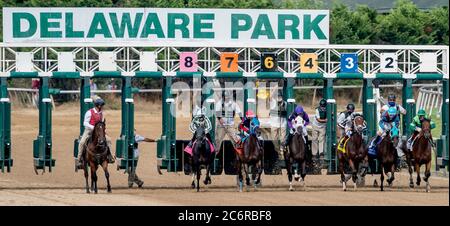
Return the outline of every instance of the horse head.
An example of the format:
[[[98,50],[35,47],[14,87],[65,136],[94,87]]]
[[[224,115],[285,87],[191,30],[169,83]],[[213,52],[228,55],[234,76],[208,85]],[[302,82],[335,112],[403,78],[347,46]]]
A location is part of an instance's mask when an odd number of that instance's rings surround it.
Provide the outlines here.
[[[428,139],[429,138],[431,137],[431,125],[429,120],[428,119],[424,119],[422,122],[422,128],[421,132],[424,137]]]
[[[363,117],[364,116],[358,115],[353,119],[353,124],[357,133],[362,134],[363,132],[366,128],[366,123]]]
[[[92,142],[98,146],[104,147],[107,145],[106,140],[106,131],[105,133],[106,126],[106,122],[104,121],[100,121],[95,124],[92,134]]]
[[[293,128],[295,129],[295,133],[303,134],[302,133],[302,128],[304,124],[304,121],[302,117],[300,116],[298,116],[294,119],[293,124]]]
[[[203,126],[199,126],[196,131],[196,139],[197,143],[201,143],[205,140],[206,136],[206,132],[204,127]]]

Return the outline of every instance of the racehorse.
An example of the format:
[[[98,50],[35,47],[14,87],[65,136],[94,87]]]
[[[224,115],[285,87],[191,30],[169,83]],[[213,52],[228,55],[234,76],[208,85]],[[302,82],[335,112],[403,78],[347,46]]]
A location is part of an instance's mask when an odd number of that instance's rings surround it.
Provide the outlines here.
[[[243,144],[243,151],[236,151],[236,160],[238,175],[238,183],[239,191],[242,192],[243,186],[243,179],[242,170],[244,171],[246,179],[246,185],[249,186],[251,185],[249,176],[250,172],[250,166],[253,172],[252,175],[253,184],[255,188],[261,184],[262,165],[263,149],[257,137],[260,132],[259,126],[255,126],[250,132],[250,134],[245,140]]]
[[[352,178],[354,186],[355,191],[357,187],[357,180],[365,176],[367,171],[368,163],[368,159],[367,150],[365,147],[362,134],[366,127],[365,119],[360,115],[356,115],[353,120],[353,132],[350,138],[348,138],[347,143],[345,147],[345,152],[339,151],[338,150],[339,168],[341,175],[341,183],[345,192],[347,188],[346,183],[350,178],[345,176],[344,167],[345,163],[348,163],[352,171]]]
[[[296,168],[294,177],[295,181],[299,181],[301,174],[301,182],[305,188],[305,183],[304,179],[306,175],[306,165],[307,159],[306,152],[307,146],[303,137],[303,129],[302,129],[304,122],[302,116],[297,116],[294,120],[294,127],[295,131],[288,145],[289,149],[284,155],[286,163],[286,167],[288,175],[289,185],[289,191],[293,191],[294,189],[292,185],[292,176],[293,166],[296,162],[300,170],[300,174],[299,176]]]
[[[431,164],[432,157],[431,156],[432,147],[431,146],[431,142],[432,142],[430,121],[426,119],[422,123],[422,129],[415,139],[415,140],[411,148],[412,152],[407,151],[407,156],[408,165],[410,176],[410,187],[413,188],[414,186],[412,175],[412,164],[414,164],[414,167],[417,174],[417,178],[416,183],[419,187],[421,182],[420,173],[420,166],[424,164],[426,165],[425,172],[425,177],[423,178],[426,183],[426,192],[430,192],[430,185],[428,180],[431,174],[430,172]]]
[[[192,155],[190,159],[191,164],[192,168],[192,185],[191,183],[192,188],[197,188],[198,193],[200,188],[200,182],[199,184],[200,179],[202,166],[205,166],[206,170],[206,177],[204,181],[205,185],[211,184],[210,171],[210,167],[214,159],[214,155],[213,154],[209,143],[206,134],[204,126],[200,126],[196,129],[195,136],[195,141],[193,145],[192,151]],[[195,184],[195,175],[197,180],[197,184]]]
[[[379,165],[381,169],[381,174],[380,178],[381,182],[381,186],[380,187],[381,191],[384,191],[384,174],[386,174],[388,178],[387,181],[389,186],[392,186],[392,182],[394,181],[395,164],[397,160],[396,146],[399,140],[398,136],[399,136],[398,128],[394,127],[390,124],[386,124],[388,125],[386,129],[386,135],[382,138],[381,142],[377,146],[377,158],[379,162]]]
[[[86,182],[86,192],[90,193],[88,181],[88,171],[87,167],[89,163],[91,174],[91,190],[96,193],[98,192],[97,183],[97,171],[99,164],[103,168],[107,182],[107,191],[108,193],[112,192],[109,179],[108,164],[107,156],[108,154],[108,145],[107,145],[105,129],[106,129],[106,121],[96,123],[92,132],[91,138],[87,141],[87,145],[86,150],[83,156],[83,166],[84,174]]]

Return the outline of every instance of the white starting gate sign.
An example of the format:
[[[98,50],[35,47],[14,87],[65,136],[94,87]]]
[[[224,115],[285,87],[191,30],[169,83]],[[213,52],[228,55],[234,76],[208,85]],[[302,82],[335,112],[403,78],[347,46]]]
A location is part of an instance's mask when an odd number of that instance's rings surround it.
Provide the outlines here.
[[[394,73],[398,71],[398,58],[396,53],[381,53],[380,56],[380,72],[385,73]]]
[[[329,10],[280,10],[258,9],[236,9],[150,8],[3,8],[3,26],[4,42],[9,43],[107,43],[113,44],[126,41],[135,43],[150,42],[155,46],[165,46],[208,47],[212,45],[227,47],[243,46],[248,47],[285,47],[303,45],[318,45],[329,44]]]

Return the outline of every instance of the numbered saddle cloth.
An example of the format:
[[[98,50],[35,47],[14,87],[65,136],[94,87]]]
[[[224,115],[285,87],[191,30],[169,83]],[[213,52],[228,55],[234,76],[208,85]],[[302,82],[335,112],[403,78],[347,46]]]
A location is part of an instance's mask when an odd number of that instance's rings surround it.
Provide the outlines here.
[[[195,147],[196,141],[194,141],[191,148],[189,145],[185,147],[184,152],[188,153],[191,157],[193,154],[193,147]],[[215,151],[214,145],[208,140],[210,139],[207,139],[207,141],[209,145],[211,153],[214,153]]]

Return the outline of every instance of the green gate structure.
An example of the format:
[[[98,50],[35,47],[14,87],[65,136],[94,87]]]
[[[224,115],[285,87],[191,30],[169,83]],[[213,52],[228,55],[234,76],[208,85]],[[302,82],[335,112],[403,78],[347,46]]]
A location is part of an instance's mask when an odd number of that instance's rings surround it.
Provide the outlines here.
[[[336,144],[336,101],[334,97],[333,82],[339,79],[363,79],[363,113],[368,123],[367,137],[375,136],[378,125],[376,120],[378,112],[374,92],[379,80],[398,80],[403,82],[403,103],[408,113],[402,121],[404,139],[411,134],[406,128],[415,114],[415,104],[412,84],[419,80],[442,80],[444,102],[442,106],[442,134],[438,139],[437,153],[440,167],[448,166],[448,126],[448,58],[449,50],[448,46],[363,45],[307,45],[285,48],[226,47],[217,46],[205,47],[183,47],[161,46],[148,42],[133,43],[113,42],[104,44],[86,43],[54,43],[50,44],[34,43],[23,43],[19,45],[11,43],[0,43],[0,168],[9,172],[13,162],[13,148],[11,136],[11,105],[7,90],[7,81],[16,78],[40,78],[39,97],[39,131],[37,137],[33,142],[33,157],[36,170],[51,171],[55,164],[52,153],[52,108],[50,95],[60,93],[60,89],[49,89],[49,80],[54,78],[63,79],[80,79],[80,137],[83,132],[83,115],[92,106],[91,91],[89,87],[89,78],[119,78],[122,82],[122,124],[120,137],[116,140],[116,154],[118,158],[118,169],[127,171],[137,165],[133,155],[134,137],[134,107],[133,94],[140,91],[131,85],[133,79],[148,78],[162,80],[162,131],[157,143],[157,166],[159,171],[177,172],[183,170],[183,150],[186,140],[177,140],[175,106],[177,98],[171,84],[177,79],[200,78],[203,85],[202,102],[206,104],[211,122],[215,124],[214,105],[214,82],[220,79],[228,81],[241,81],[247,85],[243,87],[244,95],[244,112],[248,109],[257,110],[256,91],[252,82],[261,79],[284,80],[283,97],[288,103],[288,111],[292,112],[295,106],[294,84],[297,79],[322,79],[324,83],[324,98],[328,101],[327,114],[325,162],[329,173],[337,173]],[[339,61],[341,54],[350,52],[357,54],[360,60],[357,73],[342,73]],[[220,55],[227,52],[238,54],[238,72],[220,72]],[[299,58],[305,53],[313,53],[317,55],[317,73],[302,73]],[[265,50],[277,54],[277,70],[272,72],[261,72],[260,58]],[[198,57],[196,72],[185,72],[180,67],[180,57],[183,52],[195,53]],[[380,69],[382,53],[396,54],[398,67],[392,72],[384,72]],[[226,174],[234,174],[224,168],[228,157],[222,152],[215,162],[214,173],[219,174],[224,170]],[[426,63],[422,53],[432,53],[436,58],[436,65],[431,69],[423,69],[421,65]],[[74,156],[77,155],[78,137],[74,142]],[[28,59],[21,59],[25,55],[29,55]],[[214,140],[214,129],[211,133]],[[149,64],[155,66],[148,69]]]

